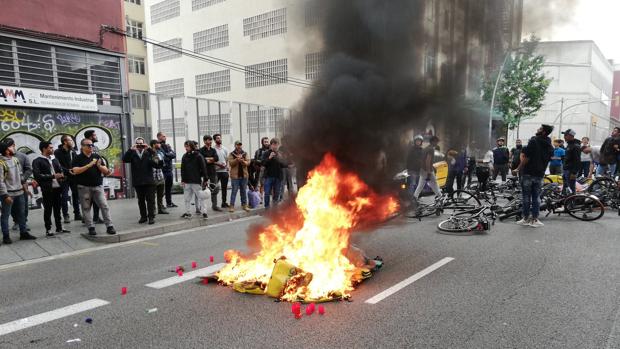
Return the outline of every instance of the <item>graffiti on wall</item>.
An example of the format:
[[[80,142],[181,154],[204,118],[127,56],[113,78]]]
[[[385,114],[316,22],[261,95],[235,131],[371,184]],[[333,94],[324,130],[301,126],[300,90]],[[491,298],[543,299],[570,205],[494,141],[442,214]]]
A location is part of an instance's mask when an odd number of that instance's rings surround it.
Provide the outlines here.
[[[97,146],[99,150],[99,154],[103,157],[114,172],[112,176],[107,178],[104,184],[109,191],[108,195],[112,198],[122,194],[123,168],[121,160],[122,148],[121,140],[122,134],[120,115],[110,114],[86,113],[64,111],[38,110],[0,107],[0,140],[9,137],[14,139],[18,149],[33,158],[37,157],[40,153],[38,148],[40,141],[50,141],[56,149],[61,143],[61,138],[65,135],[71,136],[77,146],[84,137],[84,133],[89,130],[94,130],[98,138]]]

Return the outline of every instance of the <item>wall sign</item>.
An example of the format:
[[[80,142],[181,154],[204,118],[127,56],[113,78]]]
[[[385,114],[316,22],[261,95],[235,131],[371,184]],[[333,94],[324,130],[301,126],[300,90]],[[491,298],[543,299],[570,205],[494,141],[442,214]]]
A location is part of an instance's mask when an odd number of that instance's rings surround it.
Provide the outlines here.
[[[96,94],[87,94],[73,93],[50,90],[45,90],[15,87],[10,86],[0,85],[0,105],[15,107],[23,107],[70,110],[93,111],[98,111]]]

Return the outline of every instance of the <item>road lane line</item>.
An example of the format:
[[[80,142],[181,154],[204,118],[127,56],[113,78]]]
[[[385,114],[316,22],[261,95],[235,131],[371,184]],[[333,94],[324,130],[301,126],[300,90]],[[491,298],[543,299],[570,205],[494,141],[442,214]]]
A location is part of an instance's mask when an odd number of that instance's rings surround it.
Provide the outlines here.
[[[160,289],[191,280],[198,276],[202,276],[210,274],[218,271],[224,267],[225,263],[218,263],[220,264],[215,264],[208,267],[191,271],[183,274],[183,276],[176,276],[154,282],[144,285],[148,287],[156,289]]]
[[[407,286],[427,275],[443,266],[448,263],[455,259],[451,257],[446,257],[421,271],[415,274],[391,287],[372,297],[365,301],[364,303],[375,304],[397,292]]]
[[[92,300],[85,301],[47,312],[14,321],[0,325],[0,336],[4,335],[55,320],[59,319],[106,305],[111,304],[107,301],[99,299],[90,299]]]
[[[220,223],[172,232],[160,235],[133,240],[117,243],[108,244],[103,246],[93,247],[60,254],[56,255],[43,257],[24,261],[0,265],[0,272],[11,269],[23,266],[35,264],[43,262],[77,256],[103,250],[141,243],[141,242],[164,238],[199,231],[206,228],[210,229],[231,224],[239,223],[260,218],[263,216],[250,216],[230,221]]]

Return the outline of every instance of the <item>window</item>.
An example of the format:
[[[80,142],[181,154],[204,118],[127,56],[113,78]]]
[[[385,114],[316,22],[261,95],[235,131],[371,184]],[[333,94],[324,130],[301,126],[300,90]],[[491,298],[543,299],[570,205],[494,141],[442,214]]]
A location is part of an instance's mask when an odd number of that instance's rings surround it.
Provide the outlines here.
[[[172,18],[180,16],[180,0],[165,0],[151,6],[151,24],[154,24],[165,21]]]
[[[122,106],[120,71],[120,61],[118,57],[89,53],[88,56],[92,88],[99,99],[103,99],[105,95],[110,95],[111,105]]]
[[[172,119],[161,119],[159,125],[159,131],[168,134],[174,134],[178,137],[185,137],[185,133],[186,125],[184,117],[175,117],[174,122],[174,131],[173,126]]]
[[[181,48],[182,46],[182,38],[176,38],[167,41],[161,42],[162,46],[158,46],[153,46],[153,60],[155,63],[177,58],[181,57],[182,55],[181,51],[173,50],[169,49],[163,46],[169,46]]]
[[[0,37],[0,82],[7,82],[12,84],[15,83],[15,76],[13,56],[13,47],[12,38]]]
[[[229,44],[229,38],[228,25],[226,24],[221,26],[220,26],[201,31],[193,34],[194,52],[202,52],[228,46]]]
[[[141,5],[141,0],[125,0],[125,2],[127,2],[132,3],[137,5]]]
[[[275,10],[252,17],[243,19],[244,36],[250,36],[250,40],[256,40],[267,37],[282,34],[287,32],[287,11],[286,7],[281,9]]]
[[[146,74],[145,67],[145,61],[143,57],[132,56],[128,56],[128,59],[129,73],[144,75]]]
[[[23,86],[28,86],[50,88],[55,88],[52,61],[52,47],[45,44],[19,40],[17,43],[18,65],[20,74],[20,81]]]
[[[218,133],[223,135],[227,135],[231,134],[231,116],[229,112],[225,114],[205,115],[199,115],[199,134],[205,134],[212,135]]]
[[[56,50],[56,61],[58,78],[59,88],[67,90],[74,90],[81,91],[88,90],[88,65],[86,53],[72,49],[57,47]]]
[[[210,6],[226,1],[224,0],[192,0],[192,10],[194,11]]]
[[[155,83],[155,89],[157,94],[160,94],[166,97],[175,97],[184,96],[184,78],[176,79],[158,82]]]
[[[323,19],[323,14],[321,11],[321,6],[317,0],[310,0],[305,3],[305,26],[313,26],[319,24]]]
[[[268,108],[270,109],[250,110],[246,112],[247,125],[247,129],[250,134],[259,132],[264,133],[272,131],[275,132],[281,132],[281,122],[284,118],[284,114],[283,109],[277,108]]]
[[[325,53],[321,52],[314,53],[306,54],[305,59],[305,74],[307,80],[314,80],[318,78],[320,73],[321,66],[325,63]]]
[[[246,88],[258,87],[283,83],[287,82],[288,73],[287,58],[253,65],[251,65],[246,67],[245,80]]]
[[[143,23],[127,18],[126,19],[126,31],[127,35],[133,38],[140,39],[142,39],[143,35]]]
[[[130,98],[131,100],[131,108],[134,109],[149,109],[148,104],[149,96],[147,92],[131,92]]]
[[[223,70],[199,75],[196,75],[195,79],[196,81],[196,94],[199,95],[216,93],[229,91],[231,90],[230,75],[230,70]]]

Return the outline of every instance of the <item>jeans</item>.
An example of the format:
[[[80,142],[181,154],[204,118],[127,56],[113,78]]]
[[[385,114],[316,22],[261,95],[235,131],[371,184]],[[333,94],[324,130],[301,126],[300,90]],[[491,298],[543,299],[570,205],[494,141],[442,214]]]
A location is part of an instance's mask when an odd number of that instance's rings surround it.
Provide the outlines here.
[[[613,176],[615,173],[617,164],[613,163],[615,164],[603,165],[605,164],[598,164],[598,166],[596,170],[596,176],[602,176],[606,174],[607,170],[609,170],[609,173]]]
[[[232,188],[230,200],[230,206],[234,206],[236,199],[237,191],[240,190],[240,198],[242,207],[247,205],[247,188],[248,178],[240,178],[238,179],[232,179]]]
[[[407,172],[411,175],[408,177],[408,184],[407,182],[408,187],[408,191],[411,199],[415,198],[414,197],[415,189],[417,184],[419,180],[419,170],[416,171],[409,171]]]
[[[217,178],[220,183],[221,192],[222,194],[222,205],[226,204],[227,202],[227,190],[229,178],[229,173],[227,172],[216,172]]]
[[[575,172],[571,172],[570,170],[564,170],[563,173],[563,185],[562,192],[565,193],[567,192],[567,187],[570,188],[572,194],[576,193],[576,180],[577,176]]]
[[[423,190],[426,182],[428,182],[429,186],[432,190],[436,196],[441,196],[441,194],[434,171],[428,171],[421,169],[419,173],[419,180],[416,189],[414,193],[414,199],[418,198]]]
[[[57,188],[52,188],[42,191],[44,212],[43,217],[46,231],[50,231],[52,226],[51,217],[53,211],[56,231],[62,231],[62,225],[61,214],[63,187]]]
[[[80,215],[80,204],[78,192],[76,184],[70,183],[64,180],[61,184],[62,194],[61,203],[63,216],[69,216],[69,208],[68,201],[71,201],[73,207],[73,211],[74,215]],[[71,196],[69,196],[69,189],[71,192]]]
[[[28,219],[29,203],[29,197],[28,192],[24,192],[23,197],[24,206],[23,209],[24,224],[27,226]],[[13,218],[13,220],[15,224],[19,224],[17,216],[18,216],[18,209],[14,204],[13,207],[11,214]]]
[[[578,176],[580,176],[587,177],[589,173],[589,170],[591,162],[589,161],[582,161],[581,164],[580,173],[579,171]]]
[[[165,191],[165,196],[167,206],[172,204],[172,196],[171,190],[172,192],[173,178],[173,174],[171,173],[164,173]]]
[[[202,189],[201,184],[195,183],[185,183],[183,189],[185,208],[185,213],[191,214],[191,203],[192,199],[195,199],[196,208],[198,208],[202,214],[206,213],[206,205],[201,203],[198,198],[198,194]]]
[[[80,199],[84,222],[88,228],[94,227],[94,223],[91,214],[91,208],[96,204],[101,212],[106,227],[111,227],[112,225],[109,209],[105,196],[103,186],[88,186],[78,185],[78,191]]]
[[[141,219],[147,218],[152,219],[155,217],[155,192],[156,188],[155,185],[142,185],[134,187],[137,196],[140,216]]]
[[[9,236],[9,217],[13,216],[16,220],[20,230],[20,234],[26,234],[25,209],[26,202],[25,202],[23,194],[18,196],[12,197],[13,201],[11,204],[7,204],[7,203],[3,201],[0,216],[0,224],[3,236],[3,237],[8,238]]]
[[[522,215],[524,219],[532,218],[533,219],[538,219],[540,210],[540,197],[543,178],[538,177],[534,177],[530,175],[522,175],[521,179],[522,197]]]
[[[267,209],[270,205],[271,193],[273,189],[274,204],[279,202],[280,193],[279,192],[281,184],[281,179],[276,177],[264,177],[264,205]]]
[[[508,164],[504,164],[502,165],[494,165],[493,174],[493,180],[496,180],[499,173],[500,174],[501,174],[502,181],[505,182],[507,177],[508,169]]]

